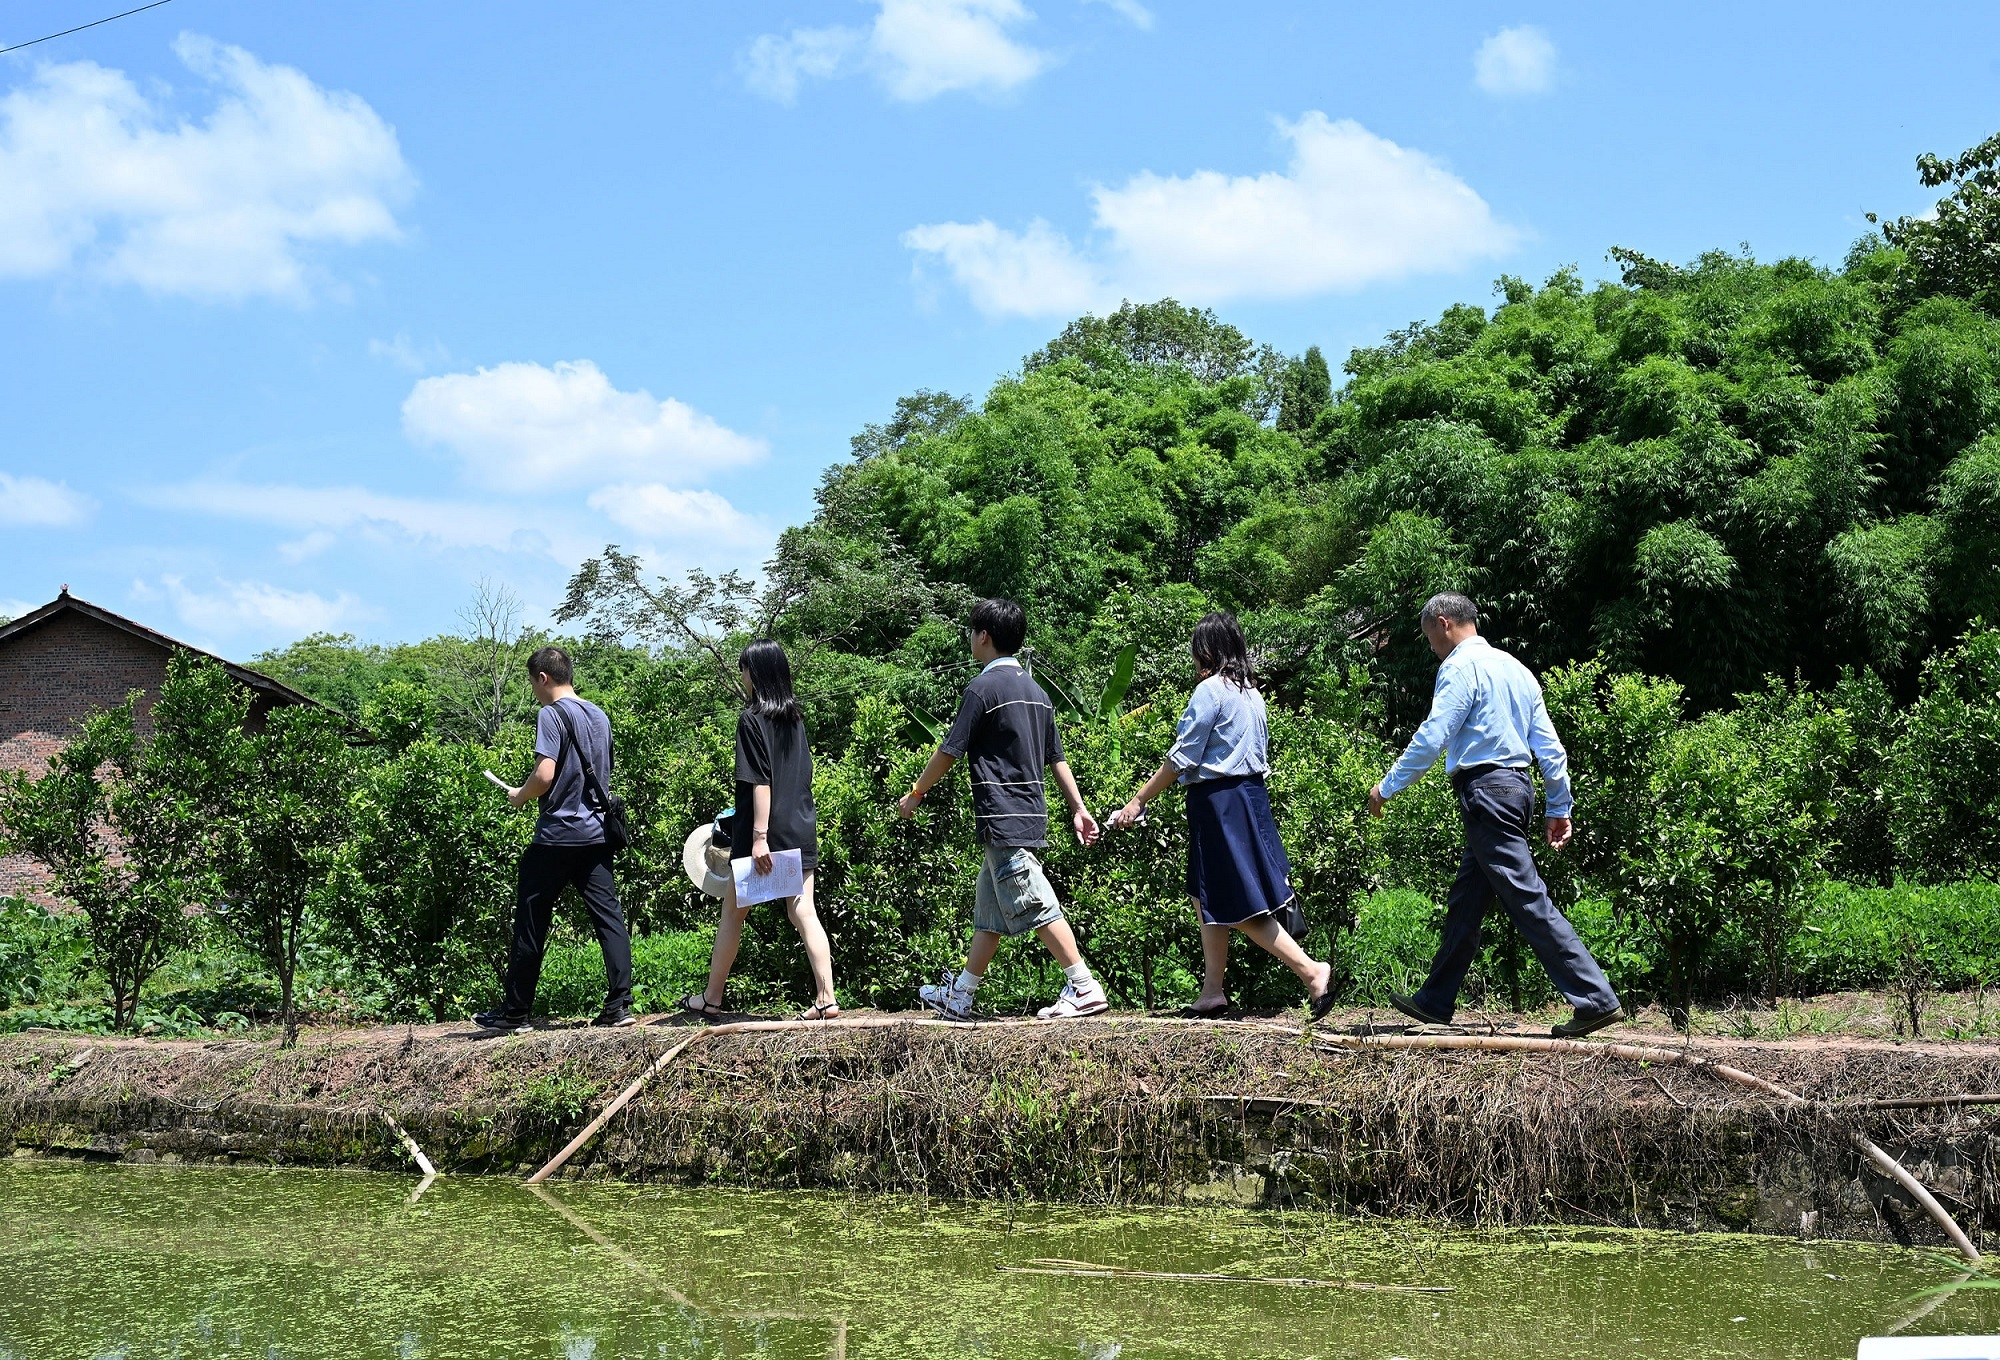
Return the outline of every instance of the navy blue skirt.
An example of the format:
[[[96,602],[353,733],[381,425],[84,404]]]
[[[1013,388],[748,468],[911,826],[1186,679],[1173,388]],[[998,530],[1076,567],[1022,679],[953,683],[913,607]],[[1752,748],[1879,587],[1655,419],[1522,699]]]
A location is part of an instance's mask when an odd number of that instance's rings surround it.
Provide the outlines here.
[[[1243,775],[1202,780],[1186,785],[1189,832],[1188,893],[1199,901],[1204,923],[1231,926],[1274,911],[1295,895],[1289,883],[1289,863],[1277,831],[1262,775]]]

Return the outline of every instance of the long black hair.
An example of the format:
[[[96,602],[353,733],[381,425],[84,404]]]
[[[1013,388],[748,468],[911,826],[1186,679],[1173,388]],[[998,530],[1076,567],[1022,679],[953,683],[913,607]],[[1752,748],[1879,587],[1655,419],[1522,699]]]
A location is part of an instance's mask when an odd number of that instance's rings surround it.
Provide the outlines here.
[[[745,709],[773,721],[802,722],[802,713],[794,693],[792,673],[787,655],[781,645],[774,640],[766,638],[753,642],[742,651],[739,662],[740,669],[750,680],[752,693],[745,703]]]
[[[1199,668],[1227,679],[1242,689],[1258,688],[1258,680],[1251,661],[1246,640],[1236,617],[1230,613],[1218,611],[1207,615],[1195,626],[1191,646],[1192,654]]]

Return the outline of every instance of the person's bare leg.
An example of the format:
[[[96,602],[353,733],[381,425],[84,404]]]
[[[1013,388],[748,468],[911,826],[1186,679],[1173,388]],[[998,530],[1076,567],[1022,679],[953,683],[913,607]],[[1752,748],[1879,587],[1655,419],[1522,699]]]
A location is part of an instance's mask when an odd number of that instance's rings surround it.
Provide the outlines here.
[[[1066,969],[1075,965],[1081,961],[1081,955],[1073,934],[1066,920],[1059,918],[1047,925],[1037,928],[1036,934],[1058,964]]]
[[[1227,1004],[1226,975],[1227,956],[1231,927],[1202,922],[1200,926],[1204,961],[1204,971],[1201,989],[1195,1005],[1200,1009],[1211,1010]],[[1199,920],[1200,905],[1197,899],[1196,908]]]
[[[720,1007],[725,993],[726,981],[739,951],[742,932],[750,907],[737,907],[733,881],[726,886],[721,915],[717,926],[709,977],[702,996],[712,1005]]]
[[[997,954],[1002,938],[997,932],[976,930],[969,948],[965,968],[975,976],[983,978]]]
[[[1267,913],[1238,924],[1235,928],[1273,955],[1306,984],[1310,995],[1316,999],[1330,986],[1332,978],[1331,964],[1313,961],[1277,922],[1271,914]]]
[[[835,1006],[829,940],[817,916],[814,901],[814,874],[809,872],[804,876],[802,893],[787,902],[787,915],[798,931],[807,954],[815,986],[815,1005],[825,1007]]]

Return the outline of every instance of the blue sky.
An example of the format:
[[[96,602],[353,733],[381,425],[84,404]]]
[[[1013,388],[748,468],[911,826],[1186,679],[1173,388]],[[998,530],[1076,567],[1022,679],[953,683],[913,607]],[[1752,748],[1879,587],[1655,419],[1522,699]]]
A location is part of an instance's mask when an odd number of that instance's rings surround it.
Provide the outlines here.
[[[976,395],[1080,311],[1163,294],[1202,304],[1290,353],[1318,343],[1332,358],[1456,301],[1487,302],[1500,272],[1540,279],[1566,263],[1603,278],[1612,244],[1678,260],[1716,246],[1837,261],[1876,212],[1923,210],[1913,157],[1965,148],[2000,127],[2000,7],[1812,5],[1173,4],[1163,0],[809,0],[587,5],[180,0],[0,60],[0,613],[46,601],[59,586],[236,657],[324,628],[391,642],[450,628],[482,576],[513,587],[541,619],[580,558],[615,541],[666,569],[756,565],[778,528],[808,516],[820,469],[846,456],[847,436],[921,386]],[[116,11],[91,0],[12,0],[0,9],[0,45]]]

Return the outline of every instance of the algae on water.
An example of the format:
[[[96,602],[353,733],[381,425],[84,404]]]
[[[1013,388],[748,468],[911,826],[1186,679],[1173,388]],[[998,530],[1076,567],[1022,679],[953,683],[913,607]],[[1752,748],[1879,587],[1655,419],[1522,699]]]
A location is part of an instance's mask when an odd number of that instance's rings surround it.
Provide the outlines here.
[[[1955,1277],[1948,1264],[1892,1248],[1737,1236],[1550,1229],[1474,1232],[1304,1213],[1114,1210],[598,1184],[560,1186],[545,1200],[506,1180],[441,1178],[416,1197],[409,1178],[368,1173],[145,1168],[18,1159],[0,1166],[0,1272],[34,1287],[0,1289],[0,1357],[219,1360],[223,1357],[407,1358],[574,1357],[1080,1357],[1487,1357],[1550,1353],[1621,1360],[1738,1356],[1846,1360],[1860,1335],[1883,1329],[1911,1311],[1910,1295]],[[1451,1285],[1450,1294],[1376,1294],[1244,1284],[1016,1275],[997,1268],[1042,1259],[1082,1260],[1160,1271]],[[1947,1297],[1924,1322],[1933,1331],[2000,1330],[2000,1293]]]

